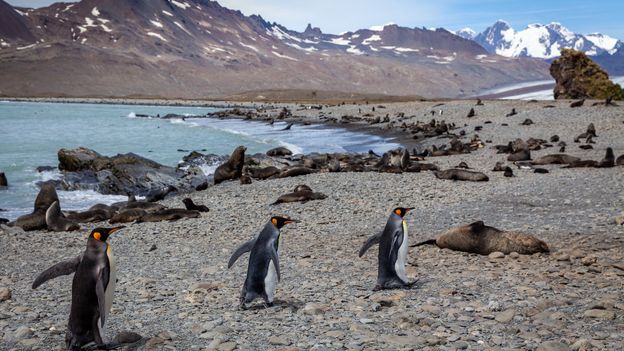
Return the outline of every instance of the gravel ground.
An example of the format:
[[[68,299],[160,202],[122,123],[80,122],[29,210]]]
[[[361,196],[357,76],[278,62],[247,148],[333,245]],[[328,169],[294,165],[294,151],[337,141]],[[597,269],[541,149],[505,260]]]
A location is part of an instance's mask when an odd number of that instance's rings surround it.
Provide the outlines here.
[[[624,168],[596,169],[564,169],[548,165],[549,175],[514,168],[515,178],[490,171],[496,162],[506,159],[490,147],[518,138],[548,138],[555,133],[568,143],[568,154],[600,161],[609,145],[618,156],[624,153],[624,107],[597,107],[567,108],[568,102],[489,102],[475,108],[478,117],[465,118],[474,101],[446,101],[443,115],[435,117],[464,127],[470,139],[477,124],[484,127],[478,136],[493,143],[471,154],[427,159],[445,169],[462,161],[491,177],[485,184],[437,180],[430,172],[402,174],[354,173],[327,173],[259,182],[244,186],[229,182],[191,195],[194,201],[212,208],[200,218],[173,222],[133,224],[109,240],[117,258],[119,281],[106,335],[110,338],[121,331],[134,331],[148,338],[146,349],[199,350],[329,350],[342,349],[365,350],[499,350],[624,350],[624,226],[616,226],[613,219],[624,211]],[[4,227],[0,233],[0,311],[0,349],[62,350],[71,294],[71,277],[59,278],[34,291],[29,287],[37,273],[62,259],[82,253],[88,228],[79,233],[22,232]],[[361,259],[356,254],[366,238],[382,229],[391,210],[398,205],[417,207],[408,217],[411,242],[425,240],[450,227],[480,220],[497,228],[532,233],[550,244],[551,255],[487,257],[428,247],[412,248],[409,253],[407,273],[418,282],[412,290],[372,292],[376,277],[376,247]],[[244,280],[248,255],[244,256],[228,271],[227,260],[237,246],[256,235],[272,214],[287,215],[302,221],[284,228],[281,245],[281,280],[276,295],[276,307],[237,311],[239,292]],[[303,183],[329,196],[325,201],[269,206],[278,196]],[[381,115],[403,112],[416,116],[404,122],[429,121],[432,102],[387,104],[376,112]],[[571,140],[593,122],[598,134],[593,150],[583,151]],[[367,105],[323,108],[326,115],[356,114]],[[308,110],[294,113],[315,122],[318,111]],[[168,206],[181,206],[180,197],[163,201]],[[553,148],[533,153],[534,158],[557,151]],[[503,116],[514,107],[520,114],[507,118]],[[536,123],[530,126],[518,125],[528,117]],[[448,139],[432,140],[438,146]],[[541,107],[553,103],[557,108]]]

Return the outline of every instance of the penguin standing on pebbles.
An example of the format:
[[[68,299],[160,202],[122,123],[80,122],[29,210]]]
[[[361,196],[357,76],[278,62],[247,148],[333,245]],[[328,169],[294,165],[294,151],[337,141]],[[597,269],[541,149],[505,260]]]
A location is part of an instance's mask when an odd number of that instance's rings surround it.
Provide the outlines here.
[[[241,292],[240,301],[240,309],[248,309],[247,305],[257,298],[262,298],[265,303],[265,307],[269,307],[273,305],[274,296],[277,284],[280,279],[279,252],[280,229],[287,224],[292,223],[296,223],[297,221],[289,218],[281,217],[272,217],[257,237],[241,245],[232,255],[228,263],[228,269],[232,266],[240,256],[247,252],[251,252],[249,260],[247,274],[245,282]]]
[[[101,349],[109,350],[119,346],[115,344],[104,344],[102,337],[102,330],[113,301],[116,278],[116,264],[107,240],[110,235],[125,227],[121,226],[112,228],[97,228],[92,231],[87,241],[87,247],[84,253],[72,259],[58,263],[40,274],[33,283],[32,288],[35,289],[47,281],[63,275],[75,273],[72,284],[72,300],[66,340],[68,350]]]
[[[393,211],[388,220],[384,229],[381,233],[374,235],[368,239],[359,252],[359,257],[363,256],[369,248],[376,244],[379,244],[378,264],[378,274],[377,283],[374,290],[405,288],[411,287],[415,282],[409,283],[407,277],[405,270],[406,259],[408,250],[408,229],[404,217],[412,208],[406,208],[398,207]]]

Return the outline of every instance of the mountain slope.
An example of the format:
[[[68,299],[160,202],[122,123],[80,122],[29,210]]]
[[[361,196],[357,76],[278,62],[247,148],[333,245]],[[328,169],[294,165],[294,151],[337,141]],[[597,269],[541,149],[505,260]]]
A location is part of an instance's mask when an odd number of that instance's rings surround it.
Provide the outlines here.
[[[320,29],[310,26],[303,32],[292,31],[276,23],[269,23],[259,16],[249,16],[220,6],[217,2],[204,0],[83,0],[77,3],[57,3],[45,8],[29,10],[20,18],[32,38],[13,39],[4,34],[0,36],[7,44],[0,49],[0,96],[149,96],[194,98],[223,96],[246,91],[276,89],[311,89],[350,92],[453,97],[471,95],[485,88],[507,83],[547,77],[547,64],[537,60],[507,58],[489,54],[473,41],[463,39],[443,29],[431,30],[392,25],[335,35],[323,33]],[[13,8],[0,0],[2,16],[14,12]]]

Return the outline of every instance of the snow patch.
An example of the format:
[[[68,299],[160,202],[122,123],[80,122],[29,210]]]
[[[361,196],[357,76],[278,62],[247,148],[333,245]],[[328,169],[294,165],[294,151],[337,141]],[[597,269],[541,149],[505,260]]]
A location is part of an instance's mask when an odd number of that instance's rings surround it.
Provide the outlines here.
[[[383,39],[380,36],[375,34],[368,38],[362,41],[363,46],[364,45],[368,45],[372,42],[376,41],[380,41]]]
[[[62,10],[62,12],[66,12],[67,11],[76,5],[74,4],[69,4],[71,5],[68,5],[65,7],[66,8]]]
[[[279,53],[275,51],[272,51],[273,54],[278,57],[294,61],[300,61],[292,57],[285,55]]]
[[[151,32],[147,32],[147,35],[150,36],[155,37],[163,41],[167,42],[167,40],[161,35],[157,33]]]
[[[177,26],[185,32],[190,35],[192,34],[183,26],[183,25],[176,21],[174,21],[174,24]]]
[[[15,48],[18,50],[26,50],[32,48],[36,46],[36,44],[31,44],[29,45]]]
[[[245,43],[240,42],[239,44],[244,47],[251,49],[256,52],[258,53],[259,51],[257,48],[251,45],[243,44]]]
[[[286,45],[290,46],[296,49],[308,52],[313,52],[318,51],[318,49],[314,47],[311,47],[305,48],[296,44],[292,43],[286,43]]]
[[[293,36],[285,32],[280,28],[276,26],[274,26],[271,31],[267,31],[268,33],[269,34],[281,40],[287,39],[298,42],[301,42],[301,39]]]
[[[369,30],[374,31],[383,31],[386,26],[395,25],[395,23],[391,22],[388,23],[384,25],[374,26],[373,26],[369,28]]]
[[[154,20],[150,20],[151,23],[155,26],[159,28],[163,28],[163,24],[161,22]]]
[[[186,2],[179,2],[174,0],[170,0],[170,2],[174,5],[183,9],[187,9],[188,8],[192,6]]]
[[[100,25],[100,27],[106,32],[110,32],[108,33],[112,32],[112,29],[111,29],[105,25],[103,24]]]
[[[346,46],[347,46],[351,44],[352,43],[348,40],[340,37],[336,38],[334,38],[327,42],[337,45]]]
[[[419,49],[407,48],[402,47],[398,47],[393,50],[401,53],[408,52],[419,52]]]
[[[91,12],[91,13],[94,17],[98,17],[100,14],[99,9],[98,11],[97,7],[94,7]]]
[[[355,46],[353,45],[348,48],[345,50],[349,53],[357,55],[363,55],[364,53]]]
[[[164,10],[162,10],[162,13],[168,16],[173,17],[173,14]]]

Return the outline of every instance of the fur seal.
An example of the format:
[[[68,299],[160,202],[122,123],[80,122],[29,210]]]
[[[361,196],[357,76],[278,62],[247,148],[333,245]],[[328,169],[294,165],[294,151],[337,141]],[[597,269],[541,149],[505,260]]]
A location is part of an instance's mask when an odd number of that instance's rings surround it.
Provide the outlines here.
[[[618,157],[616,161],[616,165],[619,166],[624,166],[624,155],[622,155]]]
[[[144,210],[148,212],[152,212],[162,210],[166,208],[166,207],[160,204],[156,203],[140,201],[138,201],[129,204],[122,208],[122,210],[125,209],[140,209]]]
[[[305,185],[300,185],[295,188],[293,192],[282,195],[275,201],[272,205],[283,203],[302,202],[304,203],[310,201],[317,200],[321,200],[327,198],[325,194],[313,192],[309,186]]]
[[[8,187],[8,182],[6,176],[4,172],[0,172],[0,188],[7,187]]]
[[[580,161],[580,158],[572,156],[565,154],[553,154],[549,155],[543,156],[532,162],[530,162],[534,165],[540,165],[561,164],[569,164]]]
[[[266,152],[266,155],[274,157],[290,156],[294,153],[292,151],[285,147],[277,147],[272,149],[271,149]]]
[[[267,166],[269,167],[261,168],[252,168],[250,167],[246,168],[246,172],[253,178],[263,180],[267,179],[271,177],[280,173],[280,169],[276,167],[272,166]]]
[[[277,175],[273,177],[280,178],[295,177],[299,176],[306,175],[319,172],[316,170],[303,167],[293,167],[282,171]]]
[[[492,170],[494,172],[501,172],[505,171],[505,167],[504,167],[502,162],[497,162]]]
[[[69,212],[66,214],[66,218],[72,221],[80,223],[94,223],[104,221],[110,219],[112,215],[109,211],[102,209],[96,209],[92,210],[88,210],[83,212]]]
[[[507,177],[511,177],[515,176],[513,174],[513,170],[509,167],[505,167],[504,172],[504,176]]]
[[[249,175],[245,174],[243,174],[240,178],[240,184],[243,185],[247,185],[252,184],[252,179]]]
[[[476,116],[476,114],[474,108],[471,108],[468,114],[467,113],[467,118],[471,118],[475,116]]]
[[[15,226],[20,227],[25,231],[30,231],[46,229],[47,228],[46,219],[46,211],[55,201],[59,201],[57,193],[54,187],[51,183],[43,183],[34,203],[34,211],[30,214],[24,215],[17,218],[14,223]]]
[[[484,173],[459,169],[450,169],[442,171],[434,171],[434,175],[439,179],[451,180],[470,181],[478,182],[483,181],[489,181],[489,178]]]
[[[161,210],[141,216],[137,221],[139,223],[144,222],[148,222],[173,221],[178,220],[184,218],[199,218],[201,215],[199,211],[182,209],[170,208],[172,209],[167,209]]]
[[[232,153],[227,161],[221,165],[217,168],[214,174],[214,185],[219,184],[224,181],[229,180],[238,179],[242,174],[243,167],[245,159],[245,152],[247,148],[243,146],[238,146]]]
[[[413,247],[429,244],[433,244],[441,248],[445,248],[458,251],[487,255],[493,252],[501,252],[507,254],[514,252],[521,254],[531,254],[550,251],[546,243],[531,235],[510,231],[502,231],[493,227],[486,226],[482,221],[478,221],[471,224],[453,228],[439,235],[434,240],[430,240],[416,244]]]
[[[610,168],[615,166],[615,158],[613,150],[610,146],[606,149],[606,153],[605,156],[600,162],[597,166],[599,168]]]
[[[133,222],[139,219],[148,213],[143,209],[137,208],[127,208],[121,210],[117,213],[113,215],[109,221],[110,224],[123,223],[128,223]]]
[[[523,149],[517,151],[513,153],[508,156],[507,160],[512,162],[521,161],[526,161],[531,160],[531,155],[529,150],[527,149]]]
[[[539,174],[547,174],[550,172],[546,169],[542,168],[535,168],[534,171],[534,173]]]
[[[201,212],[209,212],[209,208],[207,206],[203,205],[199,205],[195,204],[191,198],[186,198],[182,200],[187,210],[195,210]]]
[[[152,191],[147,195],[145,200],[148,202],[155,202],[159,201],[164,200],[167,195],[173,192],[177,191],[177,188],[171,185],[167,185],[169,186],[163,188],[154,190]],[[128,204],[132,203],[129,200]]]
[[[572,108],[575,108],[583,106],[585,102],[585,99],[583,99],[581,100],[575,101],[570,104],[571,109]]]
[[[47,209],[45,217],[46,223],[48,230],[58,232],[71,231],[75,231],[81,229],[78,225],[65,217],[61,211],[60,205],[59,201],[56,201]]]

